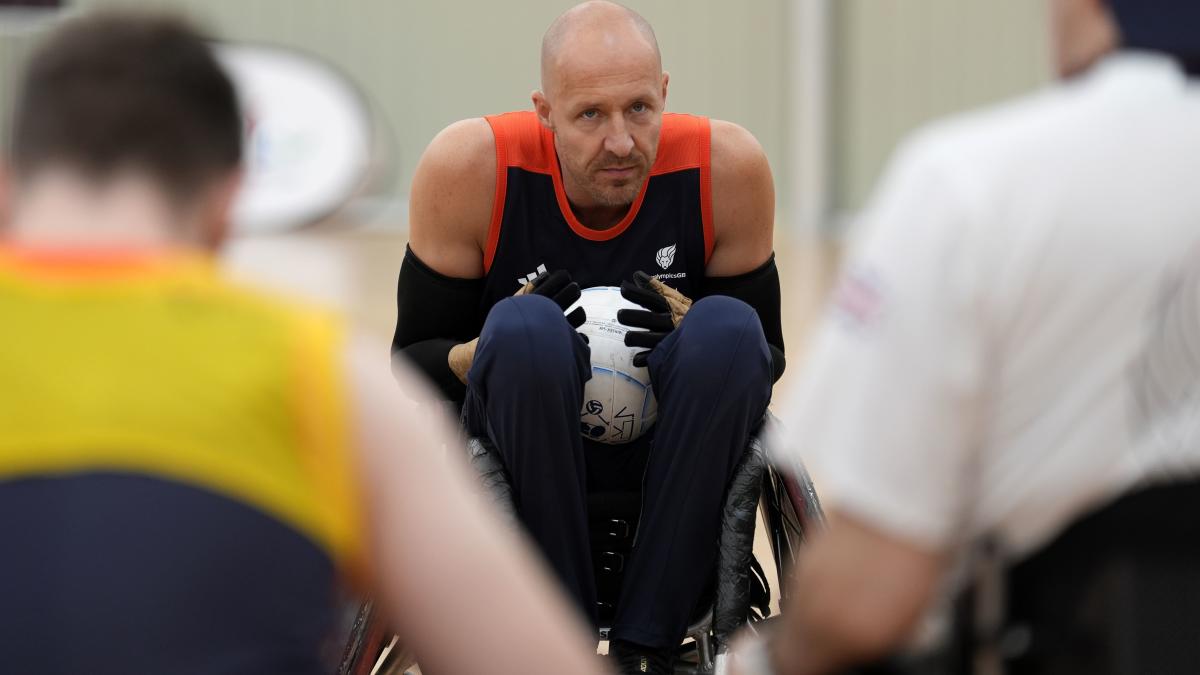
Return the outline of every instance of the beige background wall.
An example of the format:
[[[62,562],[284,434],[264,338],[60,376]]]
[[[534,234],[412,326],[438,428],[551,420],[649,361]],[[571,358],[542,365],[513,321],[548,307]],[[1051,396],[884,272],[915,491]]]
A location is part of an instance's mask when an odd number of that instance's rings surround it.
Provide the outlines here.
[[[948,112],[971,107],[1035,87],[1048,79],[1044,0],[628,0],[656,26],[672,84],[668,107],[737,121],[758,135],[776,171],[782,226],[787,227],[794,200],[795,133],[799,126],[789,95],[808,54],[792,42],[793,19],[803,3],[823,3],[828,7],[830,48],[825,66],[829,75],[827,184],[831,211],[842,213],[859,208],[897,139],[920,123]],[[393,194],[404,196],[420,152],[438,130],[455,119],[529,106],[528,93],[538,85],[537,51],[542,30],[571,0],[165,0],[77,0],[71,5],[85,9],[108,5],[157,6],[182,10],[206,22],[220,38],[291,45],[329,59],[359,83],[388,125],[387,144],[394,152],[394,171],[384,179]],[[0,34],[0,95],[9,94],[13,70],[31,39]]]
[[[538,53],[542,32],[556,15],[575,3],[570,0],[487,1],[483,0],[139,0],[131,4],[180,8],[207,22],[218,36],[233,40],[264,41],[298,47],[327,58],[353,77],[385,114],[395,140],[399,169],[393,181],[397,192],[405,193],[420,153],[438,130],[457,119],[530,107],[529,93],[539,85]],[[786,64],[784,47],[788,0],[752,0],[744,3],[719,0],[631,0],[629,4],[647,17],[656,28],[666,67],[672,76],[668,108],[738,121],[759,137],[783,183],[787,181],[786,150]],[[76,7],[113,5],[112,0],[77,0]]]
[[[833,10],[831,98],[833,203],[835,210],[851,212],[862,205],[889,153],[904,134],[928,120],[951,112],[970,108],[1033,89],[1049,80],[1049,60],[1046,10],[1050,0],[830,0]]]
[[[797,131],[802,126],[794,111],[793,85],[806,67],[825,68],[828,75],[826,201],[832,215],[851,213],[862,204],[889,153],[900,136],[930,118],[1001,98],[1047,81],[1044,0],[628,0],[655,25],[672,80],[668,107],[738,121],[761,140],[775,169],[780,205],[777,247],[791,304],[784,317],[795,326],[819,297],[830,266],[821,251],[807,251],[789,216],[797,198],[794,189]],[[573,0],[125,0],[122,5],[171,7],[196,15],[221,38],[282,44],[309,51],[332,61],[359,83],[388,124],[396,161],[387,182],[397,208],[384,212],[385,227],[369,229],[321,228],[283,237],[236,241],[228,257],[232,268],[257,280],[308,293],[340,306],[371,331],[385,336],[394,322],[393,287],[404,245],[404,197],[418,156],[438,129],[459,118],[528,106],[528,92],[538,85],[538,46],[543,28]],[[37,32],[0,26],[0,103],[7,104],[14,72]],[[829,49],[821,60],[792,39],[805,5],[825,8]],[[116,4],[110,0],[77,0],[72,6],[84,9]]]

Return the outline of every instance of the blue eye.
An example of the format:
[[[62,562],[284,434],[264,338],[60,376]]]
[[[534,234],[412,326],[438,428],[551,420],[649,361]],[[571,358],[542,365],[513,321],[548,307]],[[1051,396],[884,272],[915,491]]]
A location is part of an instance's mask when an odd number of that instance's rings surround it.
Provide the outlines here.
[[[631,110],[635,113],[639,113],[646,112],[649,108],[643,103],[639,102],[632,105]]]
[[[580,118],[587,120],[593,120],[597,118],[599,113],[595,110],[588,110],[581,113]]]

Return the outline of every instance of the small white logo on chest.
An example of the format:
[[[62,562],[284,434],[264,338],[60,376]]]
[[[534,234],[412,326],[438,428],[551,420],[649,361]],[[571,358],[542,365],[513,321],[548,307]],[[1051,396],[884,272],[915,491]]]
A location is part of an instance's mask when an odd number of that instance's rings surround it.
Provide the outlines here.
[[[667,270],[673,263],[676,251],[676,245],[672,244],[659,250],[656,255],[656,262],[663,270]]]
[[[517,281],[518,285],[522,287],[536,279],[541,274],[546,273],[547,269],[544,264],[539,264],[536,269],[536,271],[529,274],[524,277],[520,277]]]

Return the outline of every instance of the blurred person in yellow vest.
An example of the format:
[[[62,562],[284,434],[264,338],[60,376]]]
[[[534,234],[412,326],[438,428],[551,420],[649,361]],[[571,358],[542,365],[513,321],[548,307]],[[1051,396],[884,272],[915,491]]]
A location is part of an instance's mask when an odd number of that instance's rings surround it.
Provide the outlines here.
[[[242,128],[234,89],[199,32],[171,16],[122,13],[72,19],[41,44],[24,73],[0,201],[5,218],[0,234],[0,641],[0,671],[18,673],[312,673],[324,673],[318,649],[332,628],[338,577],[350,577],[382,596],[404,639],[430,671],[448,673],[599,673],[589,638],[532,554],[482,509],[453,453],[454,437],[438,415],[423,412],[424,387],[402,369],[394,381],[385,349],[352,337],[334,316],[302,304],[278,299],[223,281],[212,258],[224,239],[240,175]]]

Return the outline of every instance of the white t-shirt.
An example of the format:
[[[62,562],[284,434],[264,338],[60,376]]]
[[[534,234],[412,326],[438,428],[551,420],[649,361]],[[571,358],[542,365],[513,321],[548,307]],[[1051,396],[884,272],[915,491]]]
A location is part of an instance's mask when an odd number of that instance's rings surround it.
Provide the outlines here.
[[[1045,544],[1072,520],[1162,470],[1195,472],[1200,466],[1200,372],[1200,85],[1187,79],[1170,60],[1149,54],[1119,53],[1081,77],[1026,99],[934,125],[902,146],[859,225],[859,236],[804,365],[798,388],[783,415],[783,446],[809,464],[824,499],[840,510],[923,548],[954,552],[987,534],[1014,558]]]

